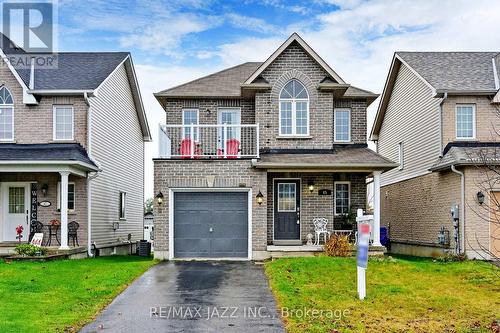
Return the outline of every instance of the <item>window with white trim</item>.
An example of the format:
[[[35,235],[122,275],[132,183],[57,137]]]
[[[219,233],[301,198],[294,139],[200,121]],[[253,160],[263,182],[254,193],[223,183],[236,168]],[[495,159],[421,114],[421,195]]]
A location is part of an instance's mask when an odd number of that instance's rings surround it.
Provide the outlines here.
[[[74,140],[74,111],[72,106],[66,105],[60,105],[54,106],[53,113],[53,126],[54,130],[53,137],[54,140]]]
[[[292,79],[282,89],[279,96],[279,136],[305,136],[309,135],[309,96],[307,90],[303,84],[296,79]]]
[[[398,147],[398,154],[399,170],[403,170],[404,166],[404,146],[403,142],[399,142]]]
[[[199,123],[199,110],[197,109],[183,109],[182,117],[183,125],[198,125]],[[184,127],[183,130],[183,138],[186,139],[190,139],[191,135],[191,128],[189,127]],[[198,128],[194,128],[193,131],[193,137],[195,141],[198,141]]]
[[[475,139],[475,105],[468,105],[462,104],[464,105],[456,105],[456,139]]]
[[[71,182],[69,183],[68,184],[68,195],[67,206],[69,211],[74,211],[75,209],[75,183]],[[57,188],[57,210],[60,211],[61,185],[60,181],[59,183],[58,181]]]
[[[334,187],[335,215],[344,215],[348,213],[350,208],[350,181],[339,181],[334,183]]]
[[[0,89],[0,141],[12,141],[14,138],[14,105],[12,96],[9,90],[3,85]]]
[[[347,108],[339,108],[334,110],[334,142],[351,142],[351,110]]]
[[[123,220],[126,219],[126,193],[124,192],[120,192],[119,203],[119,219]]]

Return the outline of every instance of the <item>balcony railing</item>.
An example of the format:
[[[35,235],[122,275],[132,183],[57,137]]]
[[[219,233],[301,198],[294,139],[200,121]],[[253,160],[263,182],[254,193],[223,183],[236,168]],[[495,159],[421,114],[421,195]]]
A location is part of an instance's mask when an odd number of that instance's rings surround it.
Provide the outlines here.
[[[216,125],[193,125],[160,125],[159,132],[159,158],[192,159],[226,159],[255,158],[259,157],[259,124],[239,125],[220,124]]]

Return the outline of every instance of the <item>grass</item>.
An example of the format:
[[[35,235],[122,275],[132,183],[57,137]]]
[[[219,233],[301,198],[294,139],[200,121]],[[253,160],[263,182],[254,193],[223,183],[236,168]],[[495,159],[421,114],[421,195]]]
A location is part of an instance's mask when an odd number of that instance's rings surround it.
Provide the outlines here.
[[[6,263],[0,260],[0,332],[57,332],[76,331],[90,321],[130,283],[155,263],[152,259],[130,256],[113,256],[91,259],[50,261],[51,262],[18,262]]]
[[[270,280],[270,284],[280,307],[288,310],[288,316],[283,316],[288,332],[326,332],[330,333],[339,332],[492,332],[492,326],[500,320],[500,270],[488,263],[472,261],[444,263],[434,262],[430,259],[403,257],[392,259],[370,259],[367,271],[367,298],[363,301],[357,300],[356,264],[354,258],[336,258],[320,256],[318,257],[279,259],[265,263],[266,272]],[[331,310],[313,318],[311,311],[308,316],[292,315],[290,310],[305,309]]]

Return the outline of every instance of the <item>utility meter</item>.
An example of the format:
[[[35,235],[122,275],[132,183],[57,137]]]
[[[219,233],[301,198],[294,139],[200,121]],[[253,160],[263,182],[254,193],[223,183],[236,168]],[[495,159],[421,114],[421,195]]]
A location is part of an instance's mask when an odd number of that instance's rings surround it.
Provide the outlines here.
[[[459,205],[457,204],[452,204],[450,211],[452,219],[455,221],[459,220]]]

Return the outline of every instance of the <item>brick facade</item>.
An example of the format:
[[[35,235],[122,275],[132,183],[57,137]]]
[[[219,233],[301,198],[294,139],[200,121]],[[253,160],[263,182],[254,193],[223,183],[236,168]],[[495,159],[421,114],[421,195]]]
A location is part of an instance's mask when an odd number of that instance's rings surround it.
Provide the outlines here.
[[[498,141],[498,137],[497,132],[500,127],[500,111],[498,108],[491,104],[491,100],[485,96],[449,96],[443,104],[443,147],[450,142],[457,141],[456,136],[456,123],[455,119],[456,115],[456,108],[457,104],[473,104],[476,108],[476,137],[474,141]]]
[[[207,176],[216,176],[212,188],[252,188],[253,199],[260,190],[264,196],[264,203],[260,206],[252,199],[252,245],[253,251],[265,251],[267,238],[266,213],[266,200],[268,196],[266,192],[266,172],[253,169],[249,160],[178,161],[162,160],[156,160],[154,165],[155,193],[161,191],[164,195],[164,204],[160,206],[155,202],[154,213],[155,237],[155,251],[168,251],[169,233],[168,229],[169,217],[169,188],[196,188],[209,189]]]
[[[62,104],[67,105],[72,105],[74,109],[74,141],[86,148],[87,140],[87,107],[82,96],[66,97],[42,97],[37,105],[30,106],[23,104],[22,92],[22,88],[9,69],[5,66],[0,66],[0,86],[4,85],[11,93],[14,99],[14,142],[20,144],[50,143],[55,142],[53,139],[53,106]]]
[[[273,244],[274,209],[273,180],[277,178],[293,178],[301,180],[301,239],[304,243],[307,239],[308,232],[314,234],[313,218],[327,218],[329,222],[327,227],[330,231],[343,229],[344,219],[340,216],[334,216],[334,181],[350,181],[350,199],[351,207],[354,213],[360,208],[366,210],[366,193],[365,174],[351,173],[353,174],[337,173],[268,173],[267,180],[267,192],[269,194],[267,205],[267,240],[268,244]],[[332,195],[319,195],[317,191],[321,189],[326,189],[331,191]],[[313,183],[315,188],[312,194],[308,187],[309,182]],[[355,224],[350,227],[355,228]]]
[[[449,171],[441,173],[432,173],[386,186],[381,187],[381,225],[389,226],[391,241],[426,246],[438,246],[438,234],[440,229],[443,225],[450,233],[450,248],[454,248],[453,237],[453,226],[450,214],[450,206],[455,203],[460,204],[460,176]]]

